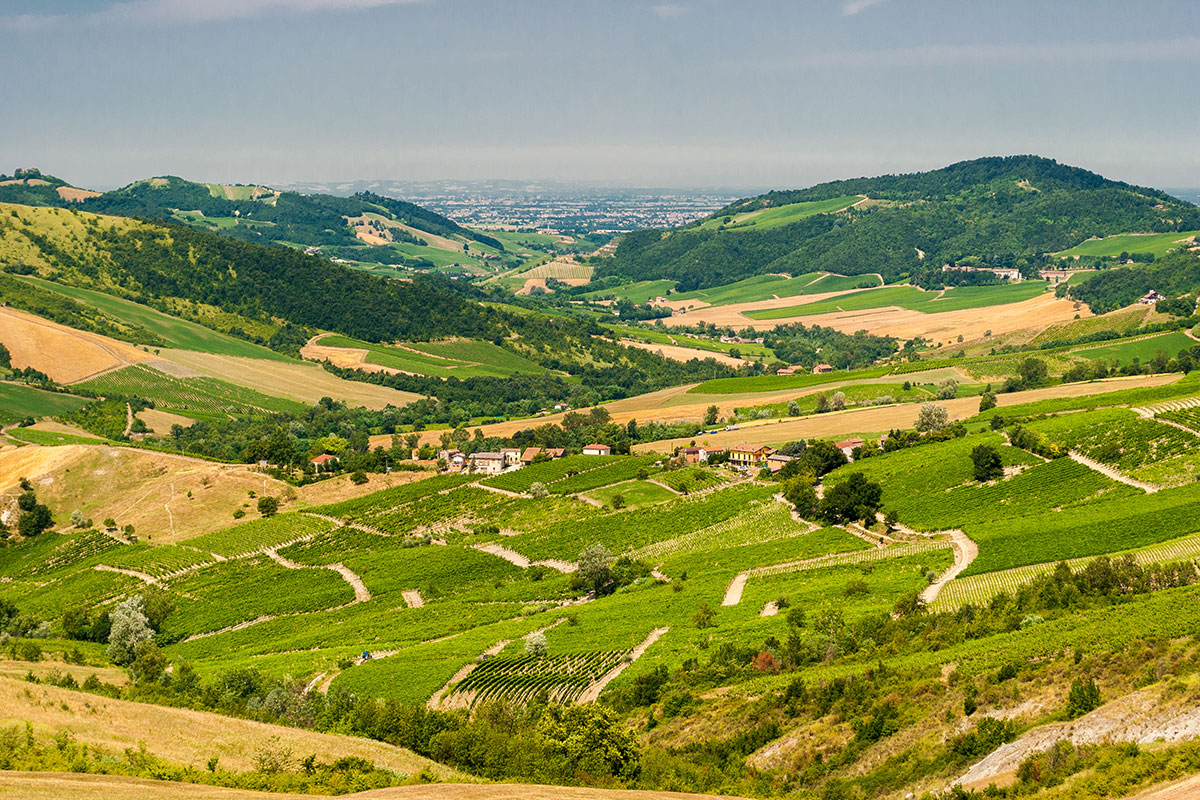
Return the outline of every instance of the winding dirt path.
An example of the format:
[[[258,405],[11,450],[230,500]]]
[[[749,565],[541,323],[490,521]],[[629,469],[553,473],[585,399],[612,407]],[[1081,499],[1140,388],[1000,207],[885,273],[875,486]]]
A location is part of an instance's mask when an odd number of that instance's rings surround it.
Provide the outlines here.
[[[556,559],[547,559],[534,562],[518,552],[494,543],[472,545],[474,549],[499,557],[523,569],[533,566],[545,566],[566,574],[573,573],[578,569],[576,564]]]
[[[129,437],[132,431],[133,421],[134,418],[130,403],[126,402],[126,423],[123,434],[127,439]]]
[[[723,606],[735,606],[740,602],[744,589],[749,577],[749,572],[739,572],[731,581],[727,588],[721,604]]]
[[[1068,454],[1071,459],[1118,482],[1143,490],[1148,494],[1158,492],[1161,487],[1131,478],[1108,466],[1071,450]]]
[[[438,709],[441,705],[444,698],[452,688],[467,677],[480,664],[478,659],[465,665],[455,672],[442,687],[425,703],[428,709]],[[482,652],[481,657],[492,657],[498,655],[512,640],[501,640]]]
[[[630,653],[628,658],[610,670],[590,685],[580,696],[577,702],[581,703],[596,702],[604,688],[615,679],[629,666],[641,657],[649,647],[669,631],[669,627],[662,627],[654,630],[638,645]]]
[[[355,595],[354,604],[369,601],[372,596],[360,577],[340,563],[319,566],[300,564],[280,555],[275,548],[264,548],[263,554],[285,568],[294,570],[307,569],[328,569],[336,572],[353,588]]]
[[[920,598],[924,604],[928,605],[936,600],[946,584],[964,571],[975,559],[978,555],[978,545],[960,530],[955,529],[947,531],[953,548],[954,558],[953,564],[921,593]]]
[[[93,569],[97,571],[111,572],[126,575],[137,579],[149,585],[153,585],[157,586],[161,584],[158,579],[148,574],[130,569],[114,567],[103,564],[96,564]]]

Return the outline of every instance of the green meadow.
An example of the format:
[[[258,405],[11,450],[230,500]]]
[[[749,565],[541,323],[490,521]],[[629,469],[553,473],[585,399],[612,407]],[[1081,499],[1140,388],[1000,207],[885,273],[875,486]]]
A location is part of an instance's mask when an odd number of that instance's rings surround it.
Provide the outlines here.
[[[759,320],[781,319],[842,311],[857,311],[896,306],[925,313],[936,313],[986,307],[1023,301],[1040,295],[1048,285],[1045,281],[1024,281],[1016,284],[1004,284],[993,286],[965,286],[948,289],[942,293],[924,290],[914,286],[896,285],[854,293],[808,304],[747,312],[747,316]]]

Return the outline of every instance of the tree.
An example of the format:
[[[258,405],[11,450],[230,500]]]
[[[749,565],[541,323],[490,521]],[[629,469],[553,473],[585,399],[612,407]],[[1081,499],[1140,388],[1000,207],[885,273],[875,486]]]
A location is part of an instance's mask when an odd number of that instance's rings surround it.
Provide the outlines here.
[[[71,512],[70,519],[71,524],[75,527],[78,528],[84,527],[87,521],[86,517],[81,510],[77,509]]]
[[[858,520],[873,521],[881,503],[882,485],[868,480],[863,472],[855,472],[849,475],[847,479],[827,489],[818,507],[818,513],[825,520],[832,523]]]
[[[958,381],[953,378],[948,378],[938,384],[936,396],[938,400],[946,400],[956,398],[958,389]]]
[[[829,400],[825,393],[821,391],[816,398],[816,405],[815,409],[816,413],[827,413],[830,409],[830,405]]]
[[[118,604],[111,613],[111,627],[109,638],[108,656],[116,663],[123,666],[131,664],[136,656],[136,648],[141,643],[151,640],[154,634],[146,615],[142,596],[136,595]]]
[[[549,492],[546,486],[543,482],[534,482],[530,487],[529,491],[531,496],[536,499],[543,499],[549,496]]]
[[[532,634],[525,639],[525,654],[537,657],[544,657],[548,652],[548,644],[544,633],[539,631]]]
[[[17,522],[17,533],[27,538],[37,535],[42,532],[54,527],[54,516],[50,513],[50,509],[40,503],[35,503],[33,507],[24,513]]]
[[[1089,678],[1085,679],[1080,678],[1073,681],[1071,689],[1069,693],[1066,711],[1068,718],[1074,719],[1098,708],[1101,703],[1101,697],[1099,688],[1093,679]]]
[[[368,478],[364,471],[360,470],[355,470],[350,476],[350,481],[356,485],[362,485],[368,482]]]
[[[620,719],[614,711],[594,703],[567,706],[549,705],[538,722],[538,731],[552,752],[566,760],[570,774],[609,775],[624,778],[634,778],[638,771],[640,753],[636,736],[621,724]]]
[[[579,577],[584,581],[591,584],[593,589],[597,596],[601,594],[603,587],[611,580],[611,569],[613,557],[604,545],[597,543],[589,546],[581,552],[577,564]]]
[[[790,416],[798,416],[800,413],[800,409],[799,405],[797,401],[793,399],[788,402],[787,407],[787,414]]]
[[[811,518],[815,513],[818,504],[818,500],[815,489],[811,481],[802,476],[786,480],[781,487],[781,492],[786,500],[793,506],[797,514],[805,518]]]
[[[924,403],[921,407],[915,425],[916,430],[921,432],[941,430],[949,425],[950,421],[948,412],[945,407],[931,403]]]
[[[981,396],[979,410],[981,413],[994,408],[997,406],[997,397],[995,393],[987,389]]]
[[[269,517],[277,513],[279,506],[278,500],[271,496],[263,496],[257,500],[257,511],[264,517]]]
[[[1001,457],[996,448],[990,445],[980,444],[971,451],[971,458],[973,462],[973,474],[975,480],[982,483],[1002,477],[1004,471]]]
[[[709,406],[706,410],[704,420],[704,426],[710,426],[716,424],[719,416],[719,410],[718,406],[714,404]]]
[[[618,510],[624,508],[626,504],[623,494],[615,493],[612,497],[610,501],[612,508]]]
[[[787,610],[786,619],[787,624],[792,628],[797,630],[805,626],[806,616],[804,609],[799,606],[793,606]]]
[[[1035,387],[1045,382],[1048,376],[1048,368],[1046,362],[1040,359],[1030,357],[1023,360],[1018,366],[1018,373],[1023,383],[1027,387]]]
[[[704,629],[716,626],[714,621],[715,613],[708,603],[703,603],[693,616],[693,621],[697,628]]]

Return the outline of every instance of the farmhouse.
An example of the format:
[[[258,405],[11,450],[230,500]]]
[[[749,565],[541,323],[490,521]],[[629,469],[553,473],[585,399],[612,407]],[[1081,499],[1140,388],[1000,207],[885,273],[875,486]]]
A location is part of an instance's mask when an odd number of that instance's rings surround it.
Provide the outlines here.
[[[846,440],[837,442],[835,445],[848,459],[853,460],[853,449],[860,447],[864,444],[864,440],[859,437],[853,437]]]
[[[533,463],[535,459],[542,452],[542,448],[538,447],[528,447],[521,453],[520,460],[521,464],[527,466]]]
[[[799,371],[803,371],[804,367],[797,365],[792,365],[777,370],[775,375],[792,375]]]
[[[447,449],[439,452],[439,459],[445,460],[450,468],[456,470],[462,470],[467,464],[467,456],[457,449]]]
[[[584,455],[611,455],[613,449],[609,446],[601,443],[594,443],[584,446],[582,451]]]
[[[522,451],[519,449],[508,448],[500,450],[500,454],[503,457],[504,467],[520,466],[521,462]]]
[[[750,467],[760,467],[765,465],[768,457],[775,453],[775,449],[765,445],[753,445],[742,443],[729,448],[729,462],[735,466]]]
[[[833,371],[833,366],[826,363],[819,363],[814,366],[812,372],[814,374],[825,374]]]
[[[562,458],[565,454],[565,448],[546,448],[543,452],[549,459],[553,460]]]
[[[470,472],[491,475],[495,475],[501,473],[504,469],[504,457],[501,453],[489,452],[482,452],[471,455]]]
[[[1138,300],[1138,304],[1151,305],[1157,302],[1157,301],[1165,299],[1165,296],[1155,290],[1152,290]]]
[[[777,472],[787,463],[793,460],[793,457],[776,453],[767,457],[766,464],[767,468],[773,473]]]
[[[685,463],[694,464],[705,463],[710,455],[721,451],[720,450],[701,447],[689,447],[678,450],[678,458]]]
[[[310,462],[319,472],[323,469],[335,469],[339,460],[336,456],[329,454],[321,454],[310,460]]]

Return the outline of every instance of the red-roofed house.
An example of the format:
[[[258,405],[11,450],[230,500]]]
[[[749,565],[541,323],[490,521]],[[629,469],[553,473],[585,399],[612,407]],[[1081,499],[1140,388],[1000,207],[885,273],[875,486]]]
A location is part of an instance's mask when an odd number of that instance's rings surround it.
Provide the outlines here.
[[[584,455],[611,455],[613,449],[609,446],[601,443],[593,443],[583,447],[582,451]]]

